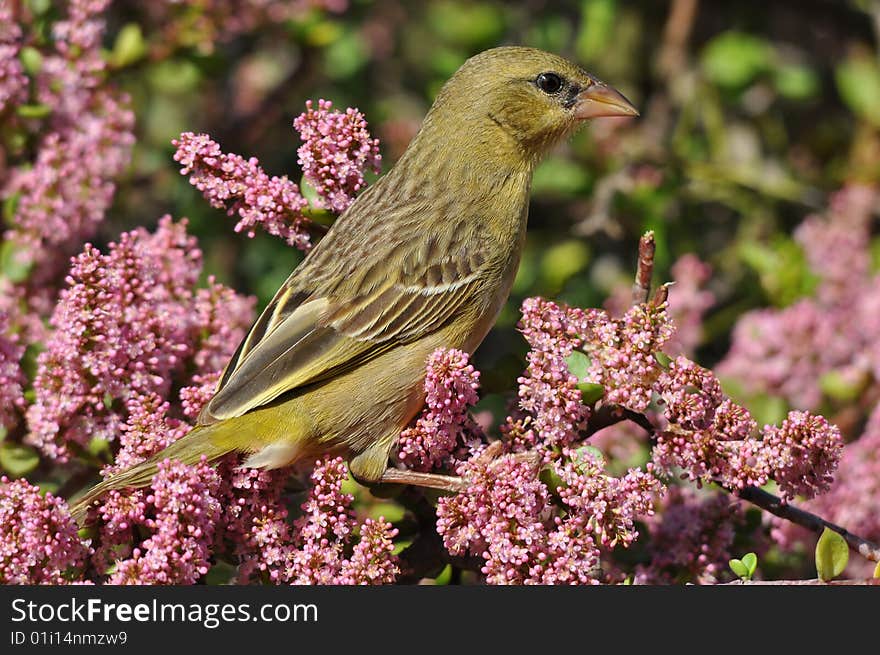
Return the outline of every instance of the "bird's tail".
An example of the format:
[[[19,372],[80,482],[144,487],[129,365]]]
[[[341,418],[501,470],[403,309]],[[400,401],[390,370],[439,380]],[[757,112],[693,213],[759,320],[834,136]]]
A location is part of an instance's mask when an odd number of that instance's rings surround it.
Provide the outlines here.
[[[146,460],[114,475],[95,485],[71,505],[71,512],[74,519],[79,525],[83,524],[90,506],[109,491],[126,488],[140,488],[148,486],[158,470],[158,464],[166,459],[178,460],[186,464],[193,464],[199,461],[203,455],[211,462],[236,449],[235,445],[224,439],[220,439],[214,434],[223,423],[218,423],[213,425],[197,427],[175,442]]]

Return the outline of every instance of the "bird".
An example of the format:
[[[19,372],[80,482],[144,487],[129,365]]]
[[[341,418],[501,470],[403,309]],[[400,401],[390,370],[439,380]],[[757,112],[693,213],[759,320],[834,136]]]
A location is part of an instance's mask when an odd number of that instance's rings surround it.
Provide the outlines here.
[[[222,374],[216,390],[189,433],[145,461],[113,475],[89,490],[71,508],[80,524],[92,504],[110,490],[148,486],[164,458],[176,459],[190,464],[236,452],[245,456],[242,466],[274,469],[329,452],[344,453],[353,478],[367,485],[390,480],[389,456],[398,436],[423,407],[427,359],[438,347],[455,348],[472,354],[493,325],[510,292],[524,247],[532,173],[544,155],[590,118],[639,115],[625,96],[562,56],[529,47],[503,45],[471,56],[440,89],[417,134],[392,169],[359,195],[286,280],[244,337]]]

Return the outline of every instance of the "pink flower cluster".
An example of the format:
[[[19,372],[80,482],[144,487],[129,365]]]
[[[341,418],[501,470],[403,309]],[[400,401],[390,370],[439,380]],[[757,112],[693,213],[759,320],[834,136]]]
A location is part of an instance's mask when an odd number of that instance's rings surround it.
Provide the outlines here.
[[[34,74],[35,102],[48,109],[48,116],[39,123],[39,142],[34,160],[17,163],[0,191],[3,197],[13,199],[15,208],[11,228],[4,237],[18,244],[21,263],[30,269],[29,284],[37,290],[53,280],[65,255],[74,252],[85,239],[94,235],[112,201],[117,177],[126,169],[134,141],[134,115],[128,108],[129,100],[102,79],[105,65],[100,51],[104,25],[101,15],[110,0],[72,0],[68,3],[66,19],[54,22],[52,47],[41,53],[41,64]],[[30,124],[20,126],[24,130],[32,129]]]
[[[264,171],[255,157],[245,159],[239,155],[222,153],[219,145],[207,135],[186,132],[172,142],[177,149],[173,158],[182,165],[181,174],[189,176],[190,183],[200,191],[213,207],[227,210],[230,216],[237,214],[240,220],[234,228],[237,233],[243,231],[250,237],[254,237],[257,225],[275,236],[283,238],[291,245],[305,251],[312,246],[307,230],[307,219],[301,214],[308,204],[297,185],[285,177],[270,176]]]
[[[94,437],[115,441],[125,421],[125,402],[133,395],[157,394],[164,399],[188,366],[200,375],[215,374],[250,324],[252,303],[215,284],[201,293],[194,289],[201,267],[201,254],[185,228],[185,222],[175,224],[166,216],[152,236],[141,228],[122,235],[118,243],[111,244],[106,255],[89,245],[73,260],[67,288],[63,290],[50,322],[54,330],[38,360],[38,371],[34,382],[35,400],[28,411],[29,441],[55,460],[66,461],[73,443],[84,448]],[[214,329],[204,345],[202,335],[206,328]]]
[[[370,136],[365,117],[357,109],[349,108],[343,113],[332,110],[332,102],[320,99],[316,110],[310,100],[306,102],[306,111],[294,120],[293,125],[304,143],[298,150],[298,160],[305,178],[316,190],[327,208],[339,214],[350,205],[358,191],[365,187],[364,172],[369,169],[376,173],[380,171],[379,141]]]
[[[468,408],[478,401],[479,374],[469,362],[468,354],[454,349],[437,349],[428,359],[425,383],[426,406],[414,425],[403,431],[398,440],[398,459],[412,470],[427,471],[448,466],[451,462],[450,457],[457,448],[479,438],[479,429],[468,416]]]
[[[809,217],[797,230],[796,238],[803,248],[812,271],[820,277],[814,297],[805,298],[781,310],[763,309],[745,314],[735,325],[730,351],[717,369],[720,375],[735,378],[752,391],[780,396],[799,409],[817,409],[826,396],[823,384],[832,376],[847,386],[858,390],[869,378],[880,379],[880,321],[880,275],[870,273],[870,221],[878,192],[868,187],[850,186],[836,194],[826,215]]]
[[[703,323],[705,314],[716,302],[715,294],[707,288],[712,272],[712,267],[691,252],[682,256],[673,263],[670,269],[672,283],[668,287],[668,302],[667,312],[675,328],[665,347],[669,352],[692,355],[703,340]],[[613,316],[624,315],[632,306],[632,289],[630,285],[622,284],[615,288],[603,306]]]
[[[393,582],[398,572],[397,558],[393,553],[393,538],[398,532],[383,519],[367,519],[358,527],[351,508],[353,497],[342,492],[342,485],[348,474],[342,458],[325,458],[317,463],[311,475],[312,486],[307,499],[302,506],[302,515],[291,524],[287,519],[288,512],[281,500],[282,484],[290,471],[272,472],[241,470],[232,477],[230,491],[225,492],[231,503],[225,503],[224,523],[227,534],[237,536],[236,555],[241,559],[240,577],[244,580],[256,573],[265,575],[268,581],[277,584],[380,584]],[[354,541],[356,527],[360,538]]]
[[[193,584],[204,576],[209,569],[214,530],[220,513],[220,508],[215,496],[221,482],[217,473],[204,459],[196,466],[188,466],[176,461],[166,460],[159,464],[159,469],[151,484],[151,491],[145,500],[153,509],[155,517],[144,520],[144,525],[153,534],[132,551],[131,557],[118,562],[108,580],[108,584]]]
[[[437,507],[437,530],[452,555],[477,554],[485,560],[482,570],[488,584],[592,584],[602,580],[600,546],[628,545],[638,536],[633,519],[639,515],[651,515],[653,497],[663,486],[649,473],[632,470],[622,479],[606,475],[597,461],[590,454],[578,454],[553,468],[560,482],[555,492],[560,497],[560,506],[554,507],[549,489],[540,478],[533,462],[509,454],[490,462],[478,456],[460,466],[459,472],[471,483],[467,490],[455,496],[441,498]]]
[[[827,493],[818,496],[805,504],[805,508],[874,542],[880,542],[880,513],[877,506],[877,500],[880,496],[880,405],[873,409],[863,433],[858,440],[846,445],[834,476],[834,481]]]
[[[741,488],[748,485],[763,486],[771,477],[777,482],[784,497],[791,499],[799,494],[809,498],[827,490],[840,457],[843,442],[839,430],[822,417],[803,412],[791,412],[780,427],[765,426],[759,439],[755,433],[757,426],[747,410],[723,396],[720,385],[714,374],[683,357],[678,357],[657,380],[656,391],[665,408],[666,429],[659,432],[653,452],[654,462],[664,469],[681,468],[689,479],[703,482],[717,481],[731,488]]]
[[[793,499],[797,494],[809,499],[826,492],[830,487],[843,450],[843,442],[839,429],[823,417],[805,412],[792,411],[779,427],[765,425],[762,441],[772,474],[784,498]]]
[[[685,254],[672,265],[670,272],[674,283],[669,289],[669,312],[675,325],[675,332],[666,346],[670,352],[680,353],[689,355],[693,353],[703,340],[703,320],[706,313],[716,302],[715,294],[705,288],[711,276],[712,268],[693,254]]]
[[[39,488],[31,485],[25,480],[11,481],[4,476],[0,480],[0,584],[65,584],[74,579],[78,568],[84,564],[89,554],[89,549],[81,543],[77,535],[77,527],[70,517],[66,502],[50,493],[42,495]]]
[[[728,568],[737,528],[746,521],[741,503],[732,500],[727,494],[701,492],[688,487],[674,486],[669,489],[655,515],[646,520],[650,539],[648,548],[650,563],[638,565],[634,581],[639,584],[671,584],[691,582],[714,585]]]
[[[310,206],[297,185],[286,176],[268,176],[255,157],[246,159],[236,154],[223,152],[218,144],[207,135],[185,132],[171,143],[177,148],[173,158],[181,164],[181,171],[215,208],[226,209],[229,215],[239,215],[235,230],[253,237],[257,226],[303,251],[312,247],[308,229],[310,222],[303,212]],[[341,212],[350,204],[356,194],[365,184],[363,175],[367,167],[379,172],[378,140],[370,137],[363,114],[350,108],[343,113],[331,111],[331,102],[320,100],[318,111],[313,109],[311,101],[307,101],[307,111],[295,119],[294,124],[304,142],[298,151],[305,178],[313,185],[332,211]]]
[[[28,81],[18,56],[23,32],[13,16],[11,0],[0,0],[0,115],[8,107],[13,106],[26,97]]]
[[[0,308],[0,428],[11,428],[18,422],[19,413],[24,407],[23,385],[25,384],[25,377],[21,367],[20,362],[25,350],[17,334],[9,332],[9,322],[6,313]]]
[[[520,415],[505,426],[506,448],[514,451],[494,460],[478,448],[471,448],[472,457],[456,468],[469,484],[466,491],[439,500],[437,528],[451,554],[481,556],[487,583],[498,584],[585,582],[612,579],[598,568],[603,549],[631,545],[638,535],[635,517],[653,515],[653,498],[664,490],[657,474],[678,468],[691,480],[720,482],[732,488],[765,484],[772,475],[785,498],[810,497],[827,490],[843,444],[838,429],[821,417],[793,411],[780,427],[766,426],[760,436],[748,411],[725,397],[715,375],[681,355],[664,367],[656,354],[674,332],[664,307],[647,303],[632,308],[621,319],[610,319],[605,312],[572,309],[539,299],[525,301],[520,327],[532,347],[526,374],[520,380]],[[664,411],[651,462],[643,469],[631,469],[620,478],[606,474],[602,458],[589,448],[576,448],[588,432],[589,410],[581,401],[578,377],[571,374],[568,359],[578,349],[590,357],[586,379],[606,384],[602,404],[623,404],[643,412],[656,399]],[[695,512],[700,519],[692,530],[694,540],[702,537],[711,522],[727,529],[705,542],[705,552],[689,540],[685,550],[672,552],[653,569],[640,570],[641,579],[662,579],[682,570],[704,582],[715,576],[734,535],[732,523],[738,514],[718,505],[685,502],[677,491],[668,505],[670,525]],[[658,542],[675,538],[673,528],[655,522]]]
[[[577,385],[582,381],[570,372],[566,359],[584,341],[584,336],[590,332],[596,313],[560,305],[540,298],[528,298],[522,304],[522,318],[518,326],[531,348],[527,356],[528,366],[524,375],[518,378],[519,409],[526,414],[511,416],[505,429],[515,448],[539,445],[546,448],[563,447],[575,441],[589,418],[590,410],[582,401],[582,394]]]
[[[598,312],[590,333],[584,341],[583,350],[592,361],[587,381],[604,385],[605,391],[603,399],[606,403],[617,404],[635,411],[644,411],[650,404],[654,384],[662,371],[654,355],[660,352],[675,332],[669,317],[666,303],[655,305],[651,302],[634,305],[620,318],[611,318],[604,312]]]
[[[118,561],[126,557],[139,558],[151,544],[140,543],[144,532],[149,532],[155,509],[150,489],[130,491],[111,491],[94,512],[99,519],[96,528],[95,552],[93,563],[98,572],[112,571]],[[144,460],[178,439],[190,429],[179,420],[169,417],[170,403],[152,393],[145,395],[133,395],[126,403],[127,418],[119,433],[119,448],[112,464],[104,467],[100,473],[106,478]],[[150,577],[143,579],[158,582],[158,578]],[[154,573],[158,574],[159,570],[154,567]]]

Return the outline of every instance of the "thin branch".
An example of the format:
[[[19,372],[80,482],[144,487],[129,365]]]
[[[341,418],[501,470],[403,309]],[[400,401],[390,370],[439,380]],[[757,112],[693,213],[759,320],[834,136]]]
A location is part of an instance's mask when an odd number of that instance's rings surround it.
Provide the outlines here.
[[[667,78],[672,78],[677,74],[681,73],[686,66],[687,58],[687,44],[692,32],[698,9],[698,0],[673,0],[664,29],[663,39],[658,58],[658,71]]]
[[[385,471],[380,479],[375,482],[379,484],[393,484],[410,485],[455,493],[465,490],[468,482],[459,477],[390,468]]]
[[[851,549],[873,562],[880,562],[880,546],[816,515],[783,502],[780,498],[752,485],[739,490],[725,490],[765,510],[778,517],[789,521],[807,529],[817,534],[821,534],[826,527],[842,536]]]
[[[652,230],[647,232],[640,238],[638,250],[638,260],[637,269],[634,282],[632,289],[632,299],[634,305],[645,303],[649,297],[654,266],[654,259],[656,247],[654,233]]]
[[[864,538],[852,533],[843,527],[826,520],[817,515],[784,502],[778,497],[755,486],[748,486],[741,489],[730,489],[719,482],[715,481],[720,488],[778,517],[800,526],[816,534],[821,534],[826,527],[842,536],[851,549],[870,561],[880,562],[880,546]],[[613,408],[609,408],[601,416],[607,424],[600,427],[605,427],[625,419],[629,420],[646,430],[650,438],[654,438],[655,428],[646,416],[637,412],[621,408],[621,413],[615,413]]]

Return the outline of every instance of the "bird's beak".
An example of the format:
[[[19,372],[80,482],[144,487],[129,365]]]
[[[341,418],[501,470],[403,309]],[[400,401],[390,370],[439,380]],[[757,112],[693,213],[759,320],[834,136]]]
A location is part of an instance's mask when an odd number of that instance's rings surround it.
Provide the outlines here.
[[[639,112],[626,97],[616,90],[599,81],[595,81],[577,95],[574,110],[574,116],[580,120],[602,117],[639,116]]]

